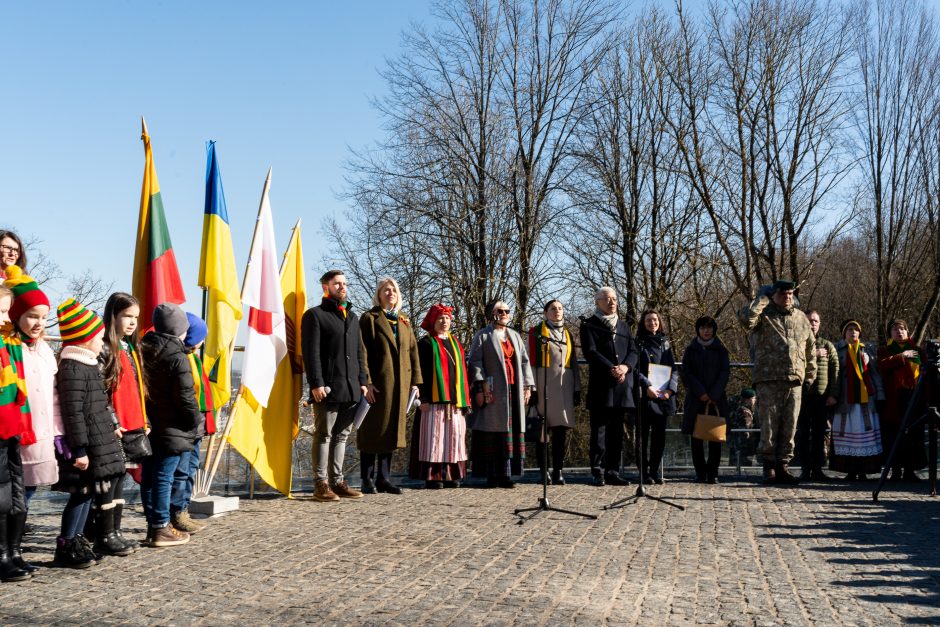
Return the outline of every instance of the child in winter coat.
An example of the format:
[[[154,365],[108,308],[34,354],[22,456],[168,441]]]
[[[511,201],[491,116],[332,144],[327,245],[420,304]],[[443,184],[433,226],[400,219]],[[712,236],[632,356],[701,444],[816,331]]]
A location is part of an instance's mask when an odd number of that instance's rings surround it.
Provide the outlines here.
[[[117,291],[109,297],[104,310],[104,344],[99,360],[108,397],[119,424],[118,432],[125,458],[125,468],[132,471],[140,468],[140,463],[146,451],[139,445],[132,446],[132,441],[136,442],[138,438],[145,438],[150,429],[147,424],[145,408],[145,391],[141,358],[139,353],[137,327],[140,308],[138,301],[132,295]],[[121,528],[122,515],[125,502],[123,491],[124,476],[121,477],[114,499],[114,525],[117,538],[132,551],[136,549],[137,542],[124,537]]]
[[[194,380],[194,389],[200,409],[204,416],[204,421],[199,430],[192,451],[188,454],[184,454],[175,474],[170,506],[172,523],[175,528],[192,534],[204,529],[207,523],[203,521],[194,519],[190,516],[188,510],[193,491],[196,473],[200,464],[200,448],[202,436],[215,434],[214,405],[208,378],[197,350],[204,342],[208,332],[205,322],[199,316],[186,312],[189,327],[183,343],[189,360]]]
[[[170,525],[170,499],[174,476],[184,456],[193,450],[198,432],[205,420],[196,397],[193,372],[183,344],[189,325],[186,315],[178,306],[170,303],[163,303],[155,308],[153,314],[154,330],[146,334],[141,342],[141,350],[147,367],[145,371],[148,393],[146,411],[152,429],[149,437],[154,454],[144,460],[141,484],[141,497],[148,523],[148,543],[154,547],[165,547],[183,544],[189,541],[189,534]]]
[[[50,486],[58,480],[58,468],[55,456],[54,438],[64,433],[58,406],[55,378],[58,369],[54,353],[44,338],[46,322],[50,307],[48,298],[33,279],[15,265],[7,268],[5,285],[11,290],[14,298],[10,313],[12,322],[5,333],[5,340],[21,367],[19,374],[24,383],[28,402],[28,415],[22,426],[20,445],[21,474],[23,478],[23,507],[15,506],[13,515],[8,519],[8,538],[14,563],[28,572],[34,572],[38,568],[23,561],[20,547],[30,501],[39,486]]]
[[[18,364],[12,357],[5,340],[0,337],[0,581],[7,582],[24,581],[32,575],[15,562],[11,550],[14,541],[19,549],[18,539],[10,531],[10,523],[21,514],[25,519],[25,502],[19,444],[23,429],[24,416],[28,421],[28,407],[25,382],[22,377],[22,362]],[[12,333],[9,315],[13,294],[9,288],[0,287],[0,322],[5,337]]]
[[[98,356],[102,350],[104,326],[101,318],[71,298],[59,305],[57,312],[62,343],[57,383],[61,412],[65,429],[65,437],[57,443],[57,454],[60,462],[58,482],[54,488],[71,493],[62,516],[61,534],[58,538],[54,561],[57,565],[75,568],[86,568],[95,563],[95,553],[123,556],[130,554],[130,549],[119,540],[114,529],[114,498],[124,474],[123,452],[116,436],[118,425],[112,414],[98,364]],[[97,537],[94,550],[80,533],[90,512],[93,502]]]

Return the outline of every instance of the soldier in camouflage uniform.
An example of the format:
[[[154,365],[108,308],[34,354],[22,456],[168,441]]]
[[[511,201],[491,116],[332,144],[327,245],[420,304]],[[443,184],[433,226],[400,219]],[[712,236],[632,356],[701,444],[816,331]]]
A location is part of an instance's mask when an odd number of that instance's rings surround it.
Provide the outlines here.
[[[755,421],[754,411],[756,398],[756,392],[751,388],[744,388],[740,394],[732,397],[729,401],[730,408],[728,422],[729,429],[750,429],[759,428],[759,423]],[[731,432],[729,436],[729,462],[733,465],[737,462],[740,455],[740,466],[752,466],[754,462],[754,457],[757,451],[758,434],[749,432],[739,433]]]
[[[757,392],[761,429],[759,450],[763,463],[764,483],[796,484],[799,480],[789,472],[788,465],[793,456],[795,432],[800,408],[803,384],[811,385],[816,376],[815,338],[805,315],[793,306],[795,283],[788,281],[776,281],[773,285],[761,288],[756,298],[738,312],[738,317],[746,332],[750,332],[754,355],[753,382]]]

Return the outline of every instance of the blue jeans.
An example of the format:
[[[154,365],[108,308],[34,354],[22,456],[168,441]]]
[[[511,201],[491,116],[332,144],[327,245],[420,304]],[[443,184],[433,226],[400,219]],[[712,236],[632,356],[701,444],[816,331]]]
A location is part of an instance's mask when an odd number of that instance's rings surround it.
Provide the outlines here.
[[[193,450],[182,454],[174,476],[170,502],[170,509],[171,515],[187,509],[191,499],[194,487],[195,475],[200,465],[200,450],[201,438],[197,438]]]
[[[165,453],[155,452],[152,456],[145,458],[141,464],[142,468],[142,474],[140,488],[141,499],[144,509],[145,516],[150,527],[164,527],[170,522],[170,498],[175,472],[181,461],[181,455],[170,455]]]

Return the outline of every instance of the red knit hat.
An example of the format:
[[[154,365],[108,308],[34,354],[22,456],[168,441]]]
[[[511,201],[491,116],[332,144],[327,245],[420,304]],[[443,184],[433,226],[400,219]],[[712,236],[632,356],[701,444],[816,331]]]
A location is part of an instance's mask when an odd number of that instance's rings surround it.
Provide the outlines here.
[[[14,299],[9,312],[10,319],[15,322],[27,311],[33,307],[41,305],[51,306],[48,298],[33,278],[26,274],[17,265],[12,265],[6,268],[6,279],[3,284],[13,292]]]
[[[444,314],[453,318],[453,308],[442,304],[441,302],[432,306],[424,318],[420,326],[428,332],[433,332],[434,327],[438,318]]]

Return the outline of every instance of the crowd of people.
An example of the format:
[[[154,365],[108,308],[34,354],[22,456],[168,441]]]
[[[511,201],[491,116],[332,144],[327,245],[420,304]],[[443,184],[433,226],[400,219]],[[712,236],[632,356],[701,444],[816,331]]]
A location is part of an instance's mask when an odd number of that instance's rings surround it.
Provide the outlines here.
[[[207,334],[206,322],[170,303],[159,304],[153,312],[153,329],[139,337],[139,302],[128,293],[112,293],[101,316],[70,298],[56,308],[62,348],[57,356],[44,338],[51,303],[27,271],[26,251],[15,233],[0,231],[0,262],[5,278],[0,295],[0,580],[25,581],[36,568],[23,559],[21,544],[32,497],[40,486],[68,493],[53,563],[62,567],[87,568],[105,555],[128,556],[139,544],[122,533],[125,474],[138,482],[148,529],[144,544],[155,547],[180,546],[206,525],[188,514],[202,437],[215,431],[215,406],[198,351]],[[511,488],[523,469],[527,443],[534,443],[543,481],[563,486],[567,434],[574,426],[583,391],[574,331],[565,324],[565,305],[555,298],[544,304],[542,320],[523,334],[510,326],[511,307],[500,299],[486,305],[487,326],[475,332],[466,349],[453,334],[454,309],[440,302],[423,315],[420,340],[402,309],[402,294],[394,278],[378,282],[371,309],[358,314],[348,299],[345,273],[332,269],[322,276],[323,300],[302,316],[301,341],[315,425],[312,452],[317,502],[361,499],[365,493],[401,494],[391,474],[393,452],[410,445],[409,476],[433,490],[458,488],[470,472],[489,488]],[[589,375],[584,400],[589,415],[591,484],[597,486],[628,484],[621,463],[626,423],[638,421],[639,482],[662,484],[666,424],[676,413],[680,379],[685,389],[681,426],[689,440],[697,483],[718,483],[722,443],[699,430],[709,416],[732,416],[761,433],[747,445],[762,460],[764,482],[791,485],[801,480],[825,481],[826,447],[830,468],[858,481],[880,469],[917,383],[923,352],[910,338],[904,320],[891,321],[889,341],[874,353],[861,340],[862,324],[846,320],[835,344],[819,336],[820,312],[794,307],[794,283],[778,280],[737,313],[752,342],[753,384],[729,401],[730,356],[713,317],[700,316],[679,365],[659,311],[642,311],[635,331],[618,315],[617,293],[607,286],[596,291],[594,312],[576,330]],[[923,428],[905,430],[891,478],[912,481],[927,464]],[[344,478],[345,446],[356,421],[361,478],[359,490]],[[789,466],[799,440],[803,476],[792,475]],[[408,443],[407,415],[417,407]],[[747,450],[742,440],[731,440],[739,452]]]

